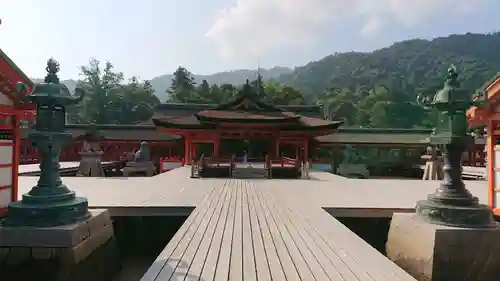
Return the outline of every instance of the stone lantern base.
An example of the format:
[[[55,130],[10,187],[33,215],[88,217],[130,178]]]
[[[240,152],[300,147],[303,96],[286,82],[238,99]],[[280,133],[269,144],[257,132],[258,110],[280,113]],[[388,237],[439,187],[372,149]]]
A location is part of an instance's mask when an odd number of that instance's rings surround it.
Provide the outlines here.
[[[90,151],[88,152],[80,152],[81,159],[78,171],[76,176],[96,177],[100,177],[105,176],[101,161],[101,158],[104,153],[101,151],[94,152]]]
[[[482,228],[462,228],[431,224],[421,219],[414,214],[397,213],[393,215],[386,247],[387,257],[419,281],[439,281],[462,280],[487,281],[497,280],[500,275],[500,227]]]
[[[65,280],[82,281],[86,280],[103,281],[111,280],[120,269],[120,263],[114,237],[113,225],[108,210],[91,210],[91,218],[71,224],[53,227],[0,227],[0,270],[2,279],[13,281],[36,280]]]

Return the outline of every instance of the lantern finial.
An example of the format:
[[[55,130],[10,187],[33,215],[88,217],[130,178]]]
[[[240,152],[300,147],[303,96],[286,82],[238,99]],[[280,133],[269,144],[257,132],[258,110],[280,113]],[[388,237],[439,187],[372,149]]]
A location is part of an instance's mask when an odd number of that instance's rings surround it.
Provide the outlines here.
[[[46,68],[47,74],[44,80],[45,83],[48,83],[59,84],[59,79],[57,73],[59,72],[60,68],[59,64],[54,58],[50,58],[47,62],[47,64]]]

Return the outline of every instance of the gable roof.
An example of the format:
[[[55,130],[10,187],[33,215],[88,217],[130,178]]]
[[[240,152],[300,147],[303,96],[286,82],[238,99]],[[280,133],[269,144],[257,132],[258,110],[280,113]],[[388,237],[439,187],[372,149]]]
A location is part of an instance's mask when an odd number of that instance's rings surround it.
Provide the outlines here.
[[[2,49],[0,49],[0,71],[1,71],[14,83],[21,82],[25,83],[28,87],[32,88],[34,86],[34,82],[12,61]]]
[[[22,100],[14,94],[14,87],[16,83],[21,82],[25,84],[28,88],[24,95],[28,94],[34,86],[34,84],[32,80],[28,78],[26,74],[0,49],[0,82],[0,86],[2,89],[2,93],[6,95],[10,100],[12,100],[16,107],[30,110],[33,106],[27,101]]]

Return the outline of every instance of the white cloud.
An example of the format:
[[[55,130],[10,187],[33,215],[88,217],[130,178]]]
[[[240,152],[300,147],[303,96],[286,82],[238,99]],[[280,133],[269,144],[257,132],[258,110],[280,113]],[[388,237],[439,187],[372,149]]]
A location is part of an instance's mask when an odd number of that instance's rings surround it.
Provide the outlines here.
[[[372,35],[376,34],[389,24],[398,24],[407,27],[412,27],[433,16],[441,16],[448,17],[457,13],[469,12],[479,5],[482,0],[418,0],[414,1],[406,0],[238,0],[235,5],[220,11],[213,24],[205,35],[217,44],[222,57],[228,60],[233,60],[239,57],[249,57],[253,59],[284,47],[300,47],[316,43],[314,42],[326,29],[333,28],[343,29],[342,23],[346,20],[357,20],[363,23],[359,32],[364,35]]]

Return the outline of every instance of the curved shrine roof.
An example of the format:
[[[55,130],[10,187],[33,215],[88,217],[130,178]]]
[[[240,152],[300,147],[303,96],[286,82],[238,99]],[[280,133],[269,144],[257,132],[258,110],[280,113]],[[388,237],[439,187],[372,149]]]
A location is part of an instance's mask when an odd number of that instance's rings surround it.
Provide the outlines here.
[[[241,122],[245,123],[250,122],[260,122],[258,123],[267,122],[290,122],[296,121],[301,116],[291,112],[281,111],[262,112],[251,110],[253,111],[235,110],[204,110],[194,115],[200,120],[211,122]]]
[[[236,123],[275,124],[283,131],[297,130],[298,131],[302,130],[306,131],[313,130],[336,130],[344,122],[338,121],[333,121],[307,117],[288,112],[280,112],[284,115],[291,115],[286,117],[279,116],[272,116],[273,114],[266,115],[266,113],[236,112],[225,112],[217,111],[217,113],[213,112],[209,113],[218,116],[210,118],[211,115],[204,113],[202,118],[199,114],[189,116],[179,117],[166,117],[164,118],[157,116],[153,119],[155,126],[176,129],[214,129],[220,126],[221,123]],[[224,116],[222,115],[228,113],[232,113]]]
[[[251,86],[247,83],[243,88],[240,95],[225,103],[219,105],[210,109],[202,110],[193,115],[177,117],[168,117],[164,115],[157,114],[153,117],[153,121],[156,126],[177,129],[213,129],[230,123],[259,124],[264,124],[288,131],[295,130],[299,131],[304,130],[335,130],[343,123],[339,121],[332,121],[302,116],[298,114],[275,107],[260,100],[257,94],[252,92]]]

